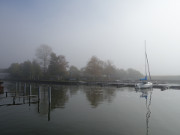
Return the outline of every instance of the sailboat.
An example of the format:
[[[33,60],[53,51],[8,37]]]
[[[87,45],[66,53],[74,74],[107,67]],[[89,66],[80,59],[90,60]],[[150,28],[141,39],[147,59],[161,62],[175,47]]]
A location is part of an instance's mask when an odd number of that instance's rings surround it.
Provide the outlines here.
[[[143,89],[152,88],[153,87],[153,83],[151,82],[151,78],[149,65],[146,49],[146,40],[145,43],[145,77],[139,80],[141,81],[135,84],[135,88],[139,89]],[[149,77],[150,81],[148,81],[147,70],[148,68]]]

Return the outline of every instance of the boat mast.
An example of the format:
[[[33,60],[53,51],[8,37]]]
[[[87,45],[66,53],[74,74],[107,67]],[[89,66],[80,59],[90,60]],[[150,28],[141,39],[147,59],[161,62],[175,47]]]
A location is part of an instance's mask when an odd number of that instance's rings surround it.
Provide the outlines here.
[[[150,72],[149,63],[146,51],[146,39],[145,42],[145,54],[147,63],[149,76],[151,82],[151,77]]]
[[[145,41],[145,77],[147,77],[147,64],[146,51],[146,39]]]

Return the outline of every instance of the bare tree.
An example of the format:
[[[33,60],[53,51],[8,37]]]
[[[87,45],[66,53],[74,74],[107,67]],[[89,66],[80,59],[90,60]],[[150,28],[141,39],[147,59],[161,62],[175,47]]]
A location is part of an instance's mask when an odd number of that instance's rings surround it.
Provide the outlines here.
[[[47,69],[49,63],[50,55],[52,52],[52,48],[47,45],[44,44],[40,46],[36,51],[36,57],[40,60],[40,64],[42,65],[44,73],[48,70]]]

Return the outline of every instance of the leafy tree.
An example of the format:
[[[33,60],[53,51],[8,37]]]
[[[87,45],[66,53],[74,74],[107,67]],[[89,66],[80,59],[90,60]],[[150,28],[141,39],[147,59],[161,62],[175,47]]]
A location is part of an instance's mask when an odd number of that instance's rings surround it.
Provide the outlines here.
[[[12,65],[8,68],[8,72],[12,75],[11,76],[17,79],[37,79],[39,78],[41,74],[41,70],[40,66],[37,62],[33,61],[34,62],[29,61],[25,61],[25,62],[19,64],[17,63],[10,64]]]
[[[71,66],[69,69],[69,75],[70,79],[74,79],[78,80],[80,76],[80,72],[78,68],[74,66]]]
[[[128,79],[136,80],[142,77],[143,75],[138,71],[131,68],[130,67],[127,71],[128,77]]]
[[[48,74],[52,77],[58,78],[59,79],[65,76],[67,72],[68,63],[65,58],[65,57],[61,55],[57,56],[56,55],[55,53],[51,53],[50,63],[48,69]]]
[[[104,73],[106,77],[108,80],[112,79],[116,77],[116,68],[112,63],[112,62],[108,60],[108,61],[105,62],[104,67]]]
[[[12,77],[20,77],[20,65],[17,63],[12,63],[8,69],[8,71]]]
[[[33,79],[35,79],[39,80],[40,79],[42,75],[42,71],[40,65],[34,60],[32,63],[32,75]]]
[[[25,61],[24,63],[20,64],[21,71],[21,75],[23,79],[31,79],[32,77],[32,66],[31,61]]]
[[[124,80],[128,79],[126,70],[122,69],[117,69],[116,72],[118,73],[116,73],[118,77],[116,78],[120,80]]]
[[[96,79],[100,77],[102,77],[103,71],[103,66],[104,62],[99,59],[95,56],[92,56],[88,63],[87,64],[85,71],[86,71],[86,72],[89,76],[90,77],[94,77],[92,78]]]

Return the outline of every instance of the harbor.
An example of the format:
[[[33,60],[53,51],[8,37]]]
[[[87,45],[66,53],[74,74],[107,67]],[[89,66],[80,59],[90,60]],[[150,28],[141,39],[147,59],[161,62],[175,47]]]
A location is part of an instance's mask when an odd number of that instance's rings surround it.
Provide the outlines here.
[[[46,81],[32,80],[28,80],[12,81],[12,80],[8,82],[11,82],[16,83],[17,87],[19,85],[23,85],[19,87],[27,87],[27,85],[31,86],[31,84],[35,84],[40,86],[41,85],[45,84],[46,85],[52,86],[53,85],[71,85],[69,86],[76,85],[74,86],[79,85],[92,86],[109,87],[118,87],[116,88],[125,87],[135,87],[135,85],[140,81],[128,81],[130,80],[122,81]],[[162,89],[175,89],[180,90],[180,84],[176,83],[177,84],[171,83],[166,83],[162,81],[158,81],[154,80],[156,81],[152,81],[153,85],[153,88]],[[4,86],[0,85],[2,88],[3,90],[3,87]]]
[[[1,99],[4,98],[11,98],[12,100],[7,104],[0,104],[0,106],[19,105],[28,103],[26,104],[29,104],[36,103],[40,102],[42,96],[41,95],[42,92],[41,91],[42,87],[46,86],[48,92],[47,93],[48,97],[47,100],[50,105],[51,103],[51,89],[52,87],[61,86],[67,86],[65,87],[72,86],[77,86],[81,87],[82,86],[86,86],[90,88],[92,87],[107,88],[128,88],[126,87],[133,88],[136,92],[135,84],[138,82],[128,82],[130,81],[123,82],[111,81],[107,82],[99,81],[93,81],[89,82],[81,81],[66,82],[50,81],[32,81],[28,80],[30,81],[23,81],[19,82],[11,81],[11,83],[15,84],[14,90],[12,89],[11,91],[7,91],[7,89],[4,90],[3,81],[1,81],[1,89],[2,87],[1,94]],[[158,84],[156,81],[153,85],[153,89],[159,89],[162,91],[170,89],[173,90],[180,90],[180,85],[162,84]],[[32,86],[33,88],[34,93],[32,95]]]
[[[1,123],[3,123],[0,129],[2,134],[25,134],[29,133],[36,134],[72,134],[76,133],[81,135],[86,133],[93,134],[97,134],[99,133],[107,135],[115,132],[115,134],[136,134],[134,135],[143,134],[162,134],[167,135],[172,133],[172,130],[179,133],[179,121],[177,118],[180,111],[177,107],[175,103],[179,101],[180,91],[178,90],[174,90],[170,88],[164,91],[159,88],[154,88],[150,90],[135,90],[134,85],[133,87],[134,82],[120,82],[111,82],[105,83],[95,82],[79,84],[64,85],[59,83],[53,84],[36,83],[14,82],[3,82],[4,89],[4,93],[0,95]],[[168,130],[159,130],[162,123],[168,123],[169,125],[165,126]],[[171,119],[168,118],[167,115],[171,115]],[[157,116],[160,122],[156,121]],[[160,107],[164,111],[159,111]],[[172,124],[176,122],[176,126]],[[23,126],[21,130],[18,129]],[[161,104],[166,104],[165,106]]]

